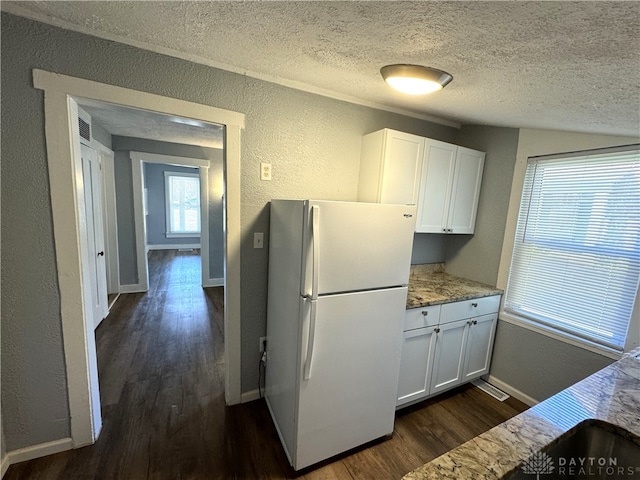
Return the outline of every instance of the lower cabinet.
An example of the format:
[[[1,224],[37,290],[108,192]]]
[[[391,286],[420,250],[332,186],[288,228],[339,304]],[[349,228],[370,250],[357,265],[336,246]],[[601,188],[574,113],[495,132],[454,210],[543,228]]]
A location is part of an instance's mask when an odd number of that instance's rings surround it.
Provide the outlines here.
[[[431,387],[429,393],[434,394],[447,390],[461,383],[465,352],[465,347],[468,330],[468,326],[464,320],[445,324],[440,326],[436,337]]]
[[[473,380],[489,372],[491,357],[495,336],[498,314],[492,314],[474,318],[468,326],[468,330],[465,351],[465,357],[461,381],[463,383]]]
[[[431,396],[468,382],[488,373],[493,346],[498,315],[493,313],[462,319],[451,320],[456,316],[447,315],[443,307],[444,315],[440,317],[440,322],[436,325],[405,331],[402,354],[398,390],[397,406],[402,406]],[[497,309],[499,302],[499,296],[472,302],[471,308],[478,308],[478,313],[484,313],[488,310]],[[450,310],[462,310],[464,306],[461,301],[459,305],[451,304]],[[406,316],[411,317],[410,310]]]
[[[397,405],[402,405],[424,397],[430,392],[436,334],[434,326],[404,332],[404,337],[402,349]]]

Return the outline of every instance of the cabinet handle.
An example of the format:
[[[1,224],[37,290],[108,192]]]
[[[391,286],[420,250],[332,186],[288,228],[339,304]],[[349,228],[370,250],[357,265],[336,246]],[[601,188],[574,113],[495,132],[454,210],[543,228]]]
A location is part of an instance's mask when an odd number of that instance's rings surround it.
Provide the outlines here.
[[[440,332],[440,328],[435,328],[434,331],[436,334]]]
[[[443,232],[447,232],[447,229],[445,228],[442,229]]]
[[[473,325],[477,325],[478,321],[477,323],[477,320],[475,320],[471,323],[473,323]]]
[[[421,311],[422,315],[426,317],[426,315],[427,317],[429,312],[427,311],[422,311],[422,313]]]
[[[478,306],[478,305],[479,304],[475,303],[470,304],[473,306],[471,307],[475,307],[474,308]]]
[[[451,229],[446,230],[449,232],[450,232],[454,231]]]

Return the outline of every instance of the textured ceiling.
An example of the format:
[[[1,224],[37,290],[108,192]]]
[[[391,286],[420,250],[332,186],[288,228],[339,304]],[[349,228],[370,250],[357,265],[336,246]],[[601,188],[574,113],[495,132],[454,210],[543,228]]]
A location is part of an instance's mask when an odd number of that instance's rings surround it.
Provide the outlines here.
[[[163,2],[92,1],[88,2],[2,2],[2,9],[23,16],[278,83],[359,103],[428,118],[435,117],[457,123],[537,128],[638,136],[640,129],[640,2],[474,2],[393,2],[206,2],[173,1]],[[381,80],[379,68],[390,63],[414,63],[432,66],[450,72],[455,80],[442,91],[428,96],[412,97],[393,92]]]
[[[79,105],[92,117],[92,121],[96,122],[110,133],[116,135],[201,146],[222,149],[224,131],[222,126],[164,114],[86,99],[77,99]]]

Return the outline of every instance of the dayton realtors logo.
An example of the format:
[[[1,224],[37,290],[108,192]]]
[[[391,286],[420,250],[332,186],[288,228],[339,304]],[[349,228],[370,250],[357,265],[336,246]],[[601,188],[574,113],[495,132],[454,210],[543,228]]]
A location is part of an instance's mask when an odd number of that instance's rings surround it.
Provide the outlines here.
[[[536,480],[540,480],[541,476],[555,474],[552,478],[587,478],[591,477],[600,478],[616,478],[640,476],[640,467],[618,465],[618,459],[615,457],[557,457],[557,469],[555,464],[554,459],[544,452],[539,452],[534,454],[523,463],[522,468],[523,473],[527,474],[536,475]]]
[[[552,474],[555,467],[552,458],[543,452],[538,452],[530,457],[523,463],[522,469],[525,474],[536,474],[536,479],[539,480],[541,475]]]

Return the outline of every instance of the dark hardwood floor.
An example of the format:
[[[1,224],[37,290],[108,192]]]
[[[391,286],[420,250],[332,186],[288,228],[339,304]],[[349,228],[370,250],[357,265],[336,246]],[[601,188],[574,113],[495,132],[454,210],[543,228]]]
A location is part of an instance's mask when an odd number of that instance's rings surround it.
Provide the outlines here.
[[[162,480],[239,479],[273,479],[296,478],[313,480],[370,479],[397,479],[415,468],[526,409],[526,405],[512,399],[502,403],[472,386],[462,387],[398,412],[394,435],[389,439],[378,441],[296,474],[289,465],[263,400],[231,407],[224,405],[223,288],[200,288],[200,252],[150,251],[150,291],[145,294],[122,294],[96,332],[103,419],[102,433],[94,445],[13,465],[9,468],[3,480],[29,479],[50,480],[100,479]]]

